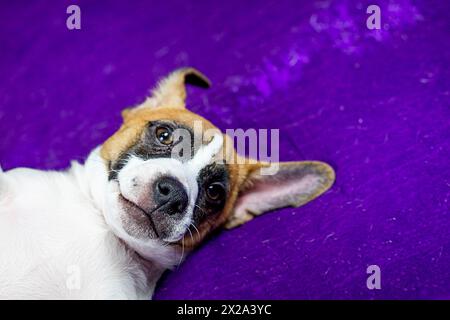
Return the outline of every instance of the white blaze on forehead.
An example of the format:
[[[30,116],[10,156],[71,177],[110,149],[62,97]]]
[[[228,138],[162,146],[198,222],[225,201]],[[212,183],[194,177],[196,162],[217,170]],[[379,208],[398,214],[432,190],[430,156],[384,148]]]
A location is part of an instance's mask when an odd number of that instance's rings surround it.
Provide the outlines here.
[[[222,134],[216,133],[213,137],[211,141],[206,145],[202,145],[194,156],[187,164],[189,167],[191,172],[195,173],[196,175],[205,167],[210,164],[213,159],[218,153],[221,149],[223,144],[223,138]]]

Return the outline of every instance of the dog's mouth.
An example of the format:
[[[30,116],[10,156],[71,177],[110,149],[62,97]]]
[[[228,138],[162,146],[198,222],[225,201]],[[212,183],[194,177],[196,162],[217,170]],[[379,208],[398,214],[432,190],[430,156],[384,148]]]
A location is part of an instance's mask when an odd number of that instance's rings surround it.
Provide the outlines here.
[[[159,209],[160,207],[155,208],[148,212],[135,203],[129,200],[119,192],[119,200],[126,209],[128,215],[129,214],[136,223],[141,224],[148,224],[150,227],[149,237],[154,238],[160,238],[160,234],[151,215],[155,211]]]
[[[168,245],[175,246],[181,246],[182,242],[186,235],[190,231],[186,230],[181,239],[175,241],[171,240],[166,240],[163,234],[163,231],[159,230],[158,225],[153,216],[153,214],[159,210],[163,209],[166,203],[164,203],[150,210],[146,210],[134,202],[128,199],[120,192],[118,198],[122,206],[126,212],[127,216],[139,229],[146,229],[145,235],[152,239],[157,239],[163,242]]]

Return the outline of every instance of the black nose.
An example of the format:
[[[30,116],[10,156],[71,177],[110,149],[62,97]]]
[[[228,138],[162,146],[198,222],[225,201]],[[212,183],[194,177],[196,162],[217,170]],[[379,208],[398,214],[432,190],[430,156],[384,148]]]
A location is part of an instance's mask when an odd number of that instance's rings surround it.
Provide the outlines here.
[[[186,208],[188,204],[188,196],[183,185],[177,180],[171,177],[162,177],[155,182],[154,189],[154,200],[157,206],[168,214],[171,215],[179,213],[183,213]]]

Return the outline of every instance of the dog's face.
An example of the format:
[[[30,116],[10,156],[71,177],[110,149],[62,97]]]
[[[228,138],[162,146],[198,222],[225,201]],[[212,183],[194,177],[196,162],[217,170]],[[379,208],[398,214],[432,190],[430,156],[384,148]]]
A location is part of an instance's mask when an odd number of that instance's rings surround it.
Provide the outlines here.
[[[123,112],[124,124],[102,147],[101,154],[108,167],[108,190],[106,198],[106,219],[117,235],[142,254],[148,256],[153,256],[156,248],[194,247],[211,231],[223,224],[229,227],[234,227],[266,211],[291,205],[298,206],[318,196],[330,187],[334,180],[334,171],[327,165],[320,162],[305,162],[277,163],[278,171],[271,175],[262,175],[260,170],[270,165],[239,157],[232,146],[233,141],[205,119],[185,109],[185,82],[207,88],[210,82],[195,69],[187,68],[176,71],[163,80],[149,98],[141,105]]]

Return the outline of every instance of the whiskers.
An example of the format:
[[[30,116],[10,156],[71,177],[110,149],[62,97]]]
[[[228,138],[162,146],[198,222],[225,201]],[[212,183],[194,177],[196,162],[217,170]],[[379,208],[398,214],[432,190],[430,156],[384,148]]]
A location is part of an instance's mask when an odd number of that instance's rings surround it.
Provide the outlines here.
[[[211,227],[209,228],[213,227],[213,225],[208,218],[208,213],[201,207],[196,204],[194,204],[196,208],[197,207],[207,218],[204,221]]]
[[[196,231],[200,240],[201,237],[200,233],[197,227],[191,222],[190,226],[192,226]]]
[[[178,267],[180,266],[183,260],[185,251],[184,236],[182,238],[182,253],[178,263]],[[191,232],[189,227],[191,226],[188,226],[187,231],[189,231],[190,236],[192,241],[194,241],[193,238],[192,232]]]
[[[194,204],[196,208],[197,207],[204,215],[207,215],[207,212],[201,207],[196,204]]]
[[[191,222],[190,223],[186,230],[188,231],[191,239],[192,244],[193,243],[195,243],[196,237],[198,234],[198,239],[202,238],[201,237],[201,235],[197,227]],[[182,253],[177,266],[178,267],[180,266],[183,260],[185,251],[185,248],[184,235],[181,241],[182,243]],[[195,237],[190,229],[191,226],[195,229],[196,233]]]
[[[184,236],[182,239],[182,253],[181,255],[177,266],[179,267],[181,264],[183,260],[184,256],[184,251],[185,253],[184,246]]]

